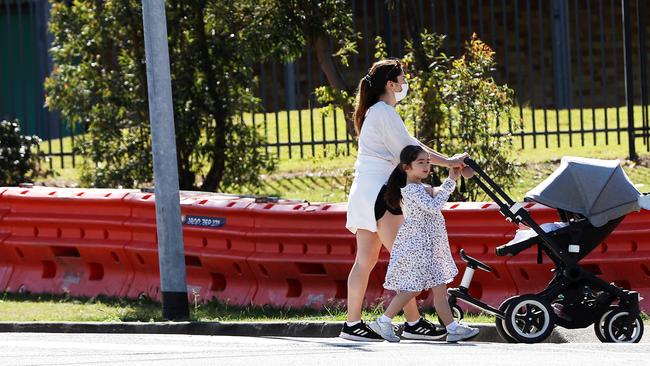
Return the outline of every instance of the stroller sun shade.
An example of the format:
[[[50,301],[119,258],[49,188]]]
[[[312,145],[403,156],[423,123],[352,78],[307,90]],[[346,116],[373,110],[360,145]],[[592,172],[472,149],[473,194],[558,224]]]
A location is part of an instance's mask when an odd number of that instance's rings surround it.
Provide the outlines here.
[[[618,218],[631,212],[640,210],[640,193],[633,185],[621,167],[618,160],[603,160],[574,157],[563,157],[559,168],[538,186],[526,193],[525,201],[535,201],[550,207],[580,214],[586,217],[593,226],[598,227],[602,226],[611,220]]]

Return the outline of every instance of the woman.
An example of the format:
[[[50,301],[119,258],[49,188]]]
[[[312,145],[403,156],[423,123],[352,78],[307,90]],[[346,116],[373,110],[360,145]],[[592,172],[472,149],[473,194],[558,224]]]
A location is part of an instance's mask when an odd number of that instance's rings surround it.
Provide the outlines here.
[[[384,198],[385,184],[390,174],[398,163],[401,150],[408,145],[420,145],[428,154],[430,163],[447,167],[464,167],[463,159],[468,155],[464,154],[448,158],[427,147],[409,134],[402,119],[395,110],[395,105],[406,96],[408,89],[401,61],[394,59],[377,61],[370,69],[367,75],[359,82],[354,115],[355,127],[359,135],[357,160],[355,164],[355,176],[349,195],[346,227],[356,235],[356,258],[348,279],[348,293],[347,297],[348,317],[339,336],[346,339],[361,341],[383,341],[381,337],[367,326],[361,319],[361,311],[370,273],[376,264],[382,244],[390,252],[393,243],[403,219],[401,210],[388,207]],[[440,330],[420,316],[414,298],[403,309],[407,321],[404,327],[403,337],[413,339],[438,340],[445,336],[445,330]]]

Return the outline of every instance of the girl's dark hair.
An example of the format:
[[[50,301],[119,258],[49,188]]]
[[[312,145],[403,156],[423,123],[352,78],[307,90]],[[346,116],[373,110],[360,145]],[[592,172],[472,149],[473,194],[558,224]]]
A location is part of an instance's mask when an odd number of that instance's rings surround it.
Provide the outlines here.
[[[356,131],[359,135],[363,124],[367,110],[378,101],[380,96],[384,93],[386,84],[389,80],[397,83],[397,77],[403,73],[403,67],[401,62],[397,59],[388,59],[375,62],[369,70],[367,75],[361,79],[359,83],[356,96],[355,109],[353,117]]]
[[[386,190],[384,196],[385,201],[390,208],[396,209],[400,207],[400,202],[402,198],[401,190],[406,184],[406,179],[405,166],[408,165],[417,160],[418,156],[425,151],[421,146],[415,145],[408,145],[400,152],[400,162],[391,174],[388,180]]]

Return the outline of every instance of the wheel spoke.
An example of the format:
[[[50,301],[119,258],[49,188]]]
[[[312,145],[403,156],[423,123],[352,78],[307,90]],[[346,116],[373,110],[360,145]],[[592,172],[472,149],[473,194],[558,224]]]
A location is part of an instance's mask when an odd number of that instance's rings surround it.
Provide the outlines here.
[[[539,328],[534,324],[532,323],[527,324],[526,333],[531,334],[533,334],[537,332]]]

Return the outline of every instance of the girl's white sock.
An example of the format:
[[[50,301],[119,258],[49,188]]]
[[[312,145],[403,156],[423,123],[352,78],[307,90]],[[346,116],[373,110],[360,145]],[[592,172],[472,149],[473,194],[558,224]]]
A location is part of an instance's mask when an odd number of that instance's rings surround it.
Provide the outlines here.
[[[346,321],[346,323],[349,327],[350,325],[350,327],[360,323],[362,321],[360,320],[356,321],[352,321],[354,322]]]
[[[413,326],[417,324],[420,320],[419,318],[418,320],[411,322],[407,322],[409,326]]]
[[[450,323],[450,324],[446,326],[446,328],[448,332],[452,332],[455,331],[458,326],[457,320],[456,322],[455,320]]]
[[[378,320],[379,322],[390,323],[392,322],[392,318],[388,317],[384,314],[382,314],[382,315]]]

